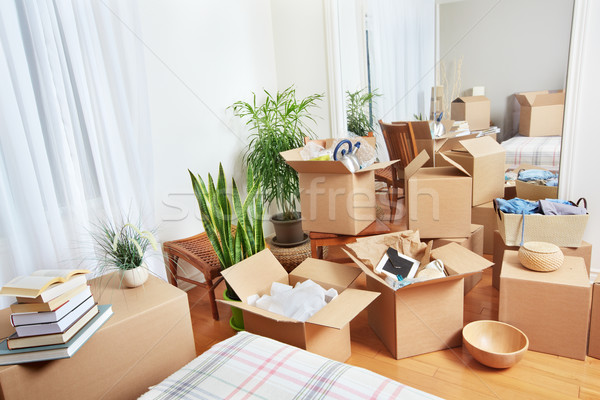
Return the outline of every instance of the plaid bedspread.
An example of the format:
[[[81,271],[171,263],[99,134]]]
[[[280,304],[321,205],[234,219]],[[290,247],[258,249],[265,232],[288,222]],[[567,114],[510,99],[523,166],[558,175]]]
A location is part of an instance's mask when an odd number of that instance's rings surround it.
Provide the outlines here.
[[[558,170],[559,166],[561,145],[561,136],[533,137],[528,137],[517,135],[501,143],[502,147],[506,150],[506,165],[507,169],[513,169],[520,164],[529,164],[541,167],[550,170]]]
[[[331,360],[315,354],[270,339],[240,331],[237,335],[217,344],[143,395],[141,399],[301,399],[439,399],[437,397],[404,385],[367,370]]]

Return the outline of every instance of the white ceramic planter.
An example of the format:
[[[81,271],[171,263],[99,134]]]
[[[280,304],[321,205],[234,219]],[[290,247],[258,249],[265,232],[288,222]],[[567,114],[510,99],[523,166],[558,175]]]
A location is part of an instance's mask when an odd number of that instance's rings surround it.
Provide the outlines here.
[[[147,281],[148,277],[148,270],[144,263],[142,265],[136,268],[128,270],[123,271],[123,282],[125,286],[132,288],[137,287],[143,284]]]

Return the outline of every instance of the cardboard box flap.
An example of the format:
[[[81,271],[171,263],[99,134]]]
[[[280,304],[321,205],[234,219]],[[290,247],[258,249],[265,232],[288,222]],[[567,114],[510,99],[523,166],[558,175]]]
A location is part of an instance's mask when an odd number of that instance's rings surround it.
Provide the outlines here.
[[[347,324],[353,319],[374,300],[381,294],[381,293],[349,288],[342,292],[325,307],[312,316],[307,322],[323,326],[339,329],[343,328]]]
[[[223,277],[244,303],[247,297],[254,294],[269,294],[272,282],[288,283],[288,274],[268,248],[220,272]]]
[[[542,106],[557,105],[564,104],[565,99],[565,95],[563,91],[554,93],[550,93],[542,96],[536,96],[532,106]]]
[[[410,179],[410,177],[416,173],[419,169],[425,165],[430,158],[426,151],[427,150],[423,150],[404,168],[404,175],[406,180]]]
[[[254,306],[251,306],[245,303],[235,301],[231,301],[218,299],[217,302],[223,303],[258,315],[264,316],[271,319],[280,322],[303,323],[301,322],[283,315],[264,310]]]
[[[347,288],[361,273],[361,269],[349,265],[336,263],[319,259],[307,258],[290,273],[290,277],[299,277],[301,282],[308,279],[317,280],[324,284],[329,284],[338,287]]]
[[[436,139],[432,134],[429,123],[429,121],[415,121],[410,123],[412,127],[414,135],[416,140],[423,140]]]
[[[351,253],[347,250],[346,249],[342,249],[359,268],[367,275],[381,283],[389,287],[389,286],[385,281],[385,280],[380,277],[373,271],[363,263],[359,260]]]
[[[447,162],[462,172],[467,176],[471,176],[462,166],[442,153],[440,153],[440,156]]]
[[[466,149],[469,153],[475,157],[489,155],[489,154],[504,153],[505,151],[503,147],[499,143],[490,136],[484,136],[482,137],[473,139],[461,140],[459,141],[460,145]]]
[[[484,96],[462,96],[464,97],[459,97],[454,100],[453,99],[453,103],[469,103],[485,101],[490,101]]]
[[[391,161],[375,163],[356,172],[355,174],[359,174],[363,172],[373,171],[376,170],[385,168],[401,160],[394,160],[392,161]]]
[[[538,94],[545,94],[549,92],[547,91],[535,91],[533,92],[515,93],[515,97],[521,106],[527,106],[531,107],[532,106],[535,99]]]
[[[472,252],[456,243],[451,243],[432,250],[431,254],[434,259],[439,259],[443,262],[445,267],[451,272],[458,274],[473,273],[481,271],[493,265],[494,263]]]

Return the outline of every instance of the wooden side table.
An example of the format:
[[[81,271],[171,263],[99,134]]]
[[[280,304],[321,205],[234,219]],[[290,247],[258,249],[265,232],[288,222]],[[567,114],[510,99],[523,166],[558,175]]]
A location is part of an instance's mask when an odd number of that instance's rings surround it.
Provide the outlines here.
[[[141,287],[130,289],[119,287],[120,277],[114,273],[89,281],[94,298],[100,304],[112,304],[114,314],[81,348],[72,358],[16,365],[0,366],[0,399],[129,399],[136,398],[148,390],[149,386],[157,384],[193,359],[196,355],[187,294],[164,281],[153,276]],[[0,310],[0,334],[7,336],[15,331],[9,323],[10,309]]]
[[[342,245],[355,242],[357,237],[364,236],[368,236],[392,232],[390,228],[378,219],[375,220],[375,221],[357,235],[341,235],[329,233],[310,232],[309,235],[311,246],[311,254],[312,258],[323,259],[324,256],[323,251],[323,246],[331,246]]]

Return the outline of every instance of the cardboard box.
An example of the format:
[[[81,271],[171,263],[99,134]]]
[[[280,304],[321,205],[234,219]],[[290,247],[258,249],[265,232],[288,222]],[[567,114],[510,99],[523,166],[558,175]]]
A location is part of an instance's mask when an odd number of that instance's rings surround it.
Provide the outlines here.
[[[481,225],[471,224],[471,233],[469,237],[463,238],[454,238],[434,239],[432,247],[434,249],[450,243],[454,242],[468,249],[478,255],[483,256],[484,240],[484,227]],[[482,273],[480,272],[464,278],[464,293],[465,295],[473,289],[482,279]]]
[[[240,297],[241,302],[220,301],[243,310],[244,325],[246,331],[271,338],[341,362],[345,361],[351,356],[349,322],[380,294],[347,287],[361,274],[360,270],[351,266],[316,259],[308,258],[289,274],[285,270],[269,250],[266,249],[221,272],[227,282]],[[335,288],[339,295],[304,323],[291,318],[248,305],[247,298],[254,294],[269,294],[273,281],[293,286],[310,278],[326,289]]]
[[[592,296],[591,318],[590,325],[589,340],[588,351],[588,355],[595,358],[600,359],[600,274],[593,285]]]
[[[515,182],[516,192],[516,197],[530,200],[535,201],[548,198],[557,199],[558,197],[558,186],[548,186],[527,182],[521,181],[517,179]],[[547,170],[539,167],[535,167],[535,169],[543,170]],[[516,169],[517,173],[522,169]]]
[[[476,206],[471,209],[471,222],[474,224],[484,225],[484,230],[483,253],[488,254],[493,254],[494,244],[494,233],[497,229],[497,221],[496,214],[494,210],[493,202],[492,201]]]
[[[456,137],[456,133],[450,130],[454,121],[452,120],[441,120],[446,130],[446,135],[439,137],[433,137],[430,128],[430,121],[411,121],[411,124],[413,131],[418,152],[425,150],[430,158],[423,166],[426,167],[433,167],[437,165],[441,162],[441,158],[436,154],[451,148],[454,142],[477,137],[477,133]],[[496,135],[494,134],[489,136],[495,139]]]
[[[368,316],[369,324],[394,358],[398,359],[459,346],[462,342],[461,334],[463,326],[464,278],[491,266],[490,262],[461,246],[456,243],[451,243],[431,251],[431,258],[442,260],[450,276],[411,284],[395,291],[381,278],[352,254],[344,249],[351,259],[366,273],[367,289],[382,294],[368,307]]]
[[[498,229],[505,243],[511,246],[520,245],[522,238],[522,231],[524,228],[524,235],[523,242],[536,241],[547,242],[555,244],[560,247],[578,247],[582,244],[582,240],[589,217],[589,214],[579,215],[552,215],[532,214],[524,216],[520,214],[508,214],[496,209],[496,214]]]
[[[583,259],[579,257],[566,257],[563,266],[556,271],[548,272],[532,271],[520,265],[517,251],[505,251],[500,280],[501,284],[499,299],[499,320],[512,325],[523,331],[529,339],[529,350],[582,360],[586,358],[591,302],[591,287]]]
[[[518,251],[520,246],[509,246],[505,244],[499,232],[496,230],[493,234],[494,247],[493,258],[494,265],[492,279],[492,286],[499,290],[500,288],[500,277],[505,250]],[[578,257],[583,258],[587,270],[588,276],[590,275],[592,250],[592,244],[582,240],[581,246],[575,248],[571,247],[559,247],[565,256]]]
[[[488,136],[478,138],[459,140],[453,142],[445,146],[446,150],[442,153],[462,166],[468,172],[472,178],[473,187],[472,192],[472,205],[477,206],[492,201],[496,198],[500,198],[504,195],[505,149],[492,138]]]
[[[375,220],[375,198],[374,171],[389,166],[395,162],[376,163],[355,173],[350,172],[341,161],[303,161],[300,153],[301,148],[280,153],[291,167],[299,173],[300,199],[303,230],[308,231],[351,235],[355,235],[363,230]],[[327,147],[332,142],[327,140]]]
[[[526,136],[558,136],[562,135],[562,131],[565,95],[564,91],[551,92],[546,90],[542,91],[527,92],[515,94],[515,96],[520,105],[519,134]]]
[[[421,238],[443,238],[466,237],[470,234],[471,197],[472,180],[468,172],[461,166],[445,156],[441,155],[451,166],[439,167],[422,167],[429,158],[426,152],[422,151],[405,169],[405,185],[408,228],[414,231],[419,230]]]
[[[94,299],[100,304],[112,304],[113,315],[81,348],[72,358],[19,365],[0,366],[0,399],[136,399],[147,391],[149,386],[157,384],[194,359],[196,355],[187,293],[151,275],[143,286],[132,289],[121,287],[121,278],[115,272],[89,281]],[[9,322],[10,308],[0,310],[0,328],[4,338],[15,331]]]
[[[459,121],[467,121],[471,131],[482,130],[490,127],[490,100],[484,96],[462,96],[452,101],[451,108],[451,119]]]

